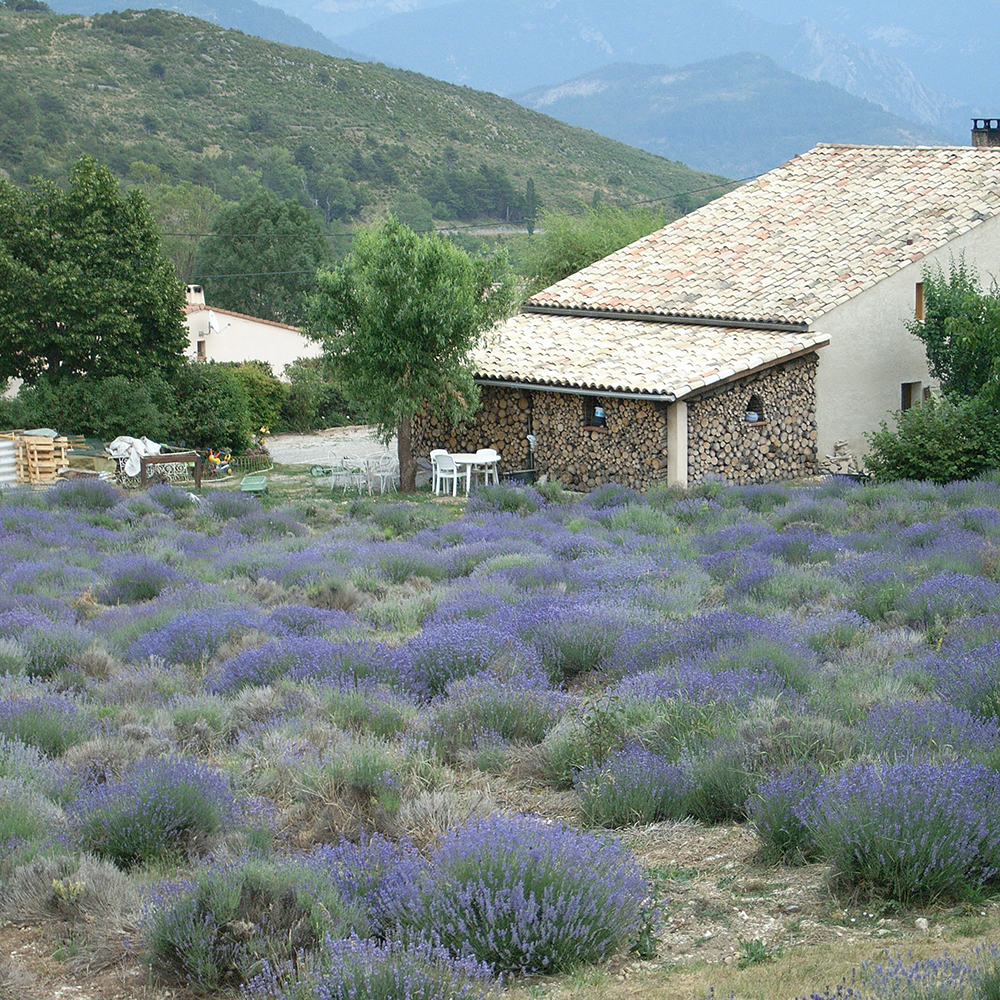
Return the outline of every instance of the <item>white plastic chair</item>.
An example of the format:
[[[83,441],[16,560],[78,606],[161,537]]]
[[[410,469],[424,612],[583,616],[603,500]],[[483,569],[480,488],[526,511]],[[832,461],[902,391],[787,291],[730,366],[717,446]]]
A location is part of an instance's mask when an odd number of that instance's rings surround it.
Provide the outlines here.
[[[473,477],[479,476],[483,478],[484,483],[490,483],[499,484],[499,476],[498,467],[501,457],[496,449],[477,449],[476,456],[477,461],[472,470]]]
[[[330,471],[331,479],[331,491],[339,487],[343,489],[345,493],[350,486],[352,481],[350,471],[342,458],[331,459],[331,467]]]
[[[430,459],[432,470],[432,489],[436,496],[439,492],[439,477],[437,460],[439,456],[448,455],[447,449],[435,449],[430,452]]]
[[[363,460],[347,457],[345,457],[342,461],[347,473],[347,482],[345,486],[345,494],[349,488],[356,488],[358,492],[359,496],[364,489],[369,488],[369,479],[366,464]]]
[[[373,480],[377,479],[380,493],[396,489],[396,480],[398,472],[398,462],[392,455],[381,455],[372,466]]]
[[[435,466],[437,471],[435,493],[436,495],[440,494],[442,486],[450,478],[452,485],[452,495],[457,496],[459,476],[465,474],[459,472],[457,465],[453,457],[447,451],[437,455]]]

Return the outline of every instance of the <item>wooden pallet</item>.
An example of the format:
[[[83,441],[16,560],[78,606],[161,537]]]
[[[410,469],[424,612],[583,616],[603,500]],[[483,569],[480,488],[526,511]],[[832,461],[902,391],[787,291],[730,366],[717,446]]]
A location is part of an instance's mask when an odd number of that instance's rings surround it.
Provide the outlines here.
[[[58,471],[68,466],[68,452],[71,446],[65,437],[51,438],[14,433],[17,479],[18,483],[32,485],[56,483]]]

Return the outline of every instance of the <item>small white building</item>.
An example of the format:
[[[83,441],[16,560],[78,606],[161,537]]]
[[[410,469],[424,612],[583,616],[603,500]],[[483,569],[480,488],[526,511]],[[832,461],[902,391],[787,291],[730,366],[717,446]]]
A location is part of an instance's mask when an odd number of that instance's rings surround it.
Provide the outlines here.
[[[277,377],[283,377],[285,366],[300,358],[315,358],[322,354],[321,344],[307,337],[296,327],[249,316],[228,310],[210,307],[206,304],[203,286],[188,284],[185,320],[189,335],[188,357],[199,361],[236,362],[259,360],[267,362]]]

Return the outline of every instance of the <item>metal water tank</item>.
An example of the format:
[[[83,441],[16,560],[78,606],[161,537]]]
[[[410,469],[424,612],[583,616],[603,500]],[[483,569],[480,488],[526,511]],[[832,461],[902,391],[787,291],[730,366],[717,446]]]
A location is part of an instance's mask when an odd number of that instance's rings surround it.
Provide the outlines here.
[[[16,485],[17,481],[16,450],[14,441],[10,439],[0,438],[0,487]]]

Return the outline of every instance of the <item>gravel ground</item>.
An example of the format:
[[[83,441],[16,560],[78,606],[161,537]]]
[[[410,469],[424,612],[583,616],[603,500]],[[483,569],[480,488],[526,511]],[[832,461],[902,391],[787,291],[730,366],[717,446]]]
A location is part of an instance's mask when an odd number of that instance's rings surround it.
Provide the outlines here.
[[[267,439],[267,447],[274,461],[282,464],[299,465],[332,464],[333,459],[351,458],[356,459],[368,455],[385,453],[396,454],[396,442],[395,437],[387,446],[380,443],[374,436],[371,428],[364,426],[349,426],[329,429],[309,434],[277,434]]]

